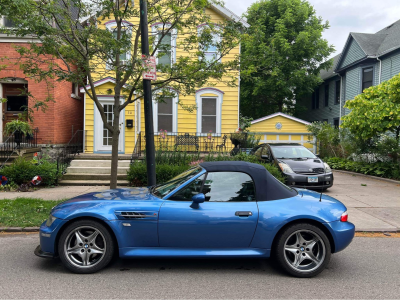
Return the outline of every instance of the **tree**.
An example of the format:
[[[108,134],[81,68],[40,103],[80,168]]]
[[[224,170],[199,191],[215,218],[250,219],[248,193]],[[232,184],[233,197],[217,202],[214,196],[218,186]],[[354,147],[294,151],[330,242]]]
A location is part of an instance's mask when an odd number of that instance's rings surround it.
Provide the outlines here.
[[[141,33],[139,22],[127,24],[124,20],[139,20],[140,12],[136,1],[116,0],[0,0],[0,12],[19,26],[11,29],[0,29],[5,33],[20,36],[34,35],[39,39],[41,43],[31,43],[28,47],[16,46],[21,58],[20,64],[25,73],[38,79],[55,78],[79,84],[85,90],[87,97],[93,100],[106,127],[112,135],[112,155],[110,188],[115,188],[117,183],[119,124],[120,113],[128,105],[141,98],[143,94],[142,72],[146,69],[142,65],[141,51]],[[166,97],[173,97],[178,93],[185,95],[193,94],[196,89],[212,82],[222,81],[234,86],[238,74],[231,71],[238,69],[238,58],[221,61],[238,43],[241,24],[227,20],[219,24],[211,21],[205,10],[215,0],[148,0],[148,24],[159,23],[158,29],[150,38],[150,55],[156,55],[160,58],[175,50],[161,41],[164,37],[177,31],[179,35],[176,46],[184,54],[178,57],[173,65],[158,65],[158,79],[152,82],[153,97],[158,101],[162,101]],[[114,96],[114,117],[113,122],[108,123],[102,106],[99,101],[94,84],[95,80],[108,76],[115,78],[115,88],[106,92]],[[110,19],[115,21],[116,27],[109,31],[101,25]],[[211,58],[205,55],[209,47],[217,47],[218,55]],[[131,54],[128,60],[121,58],[127,53]],[[124,102],[120,103],[120,95],[125,95]],[[196,26],[208,23],[199,30]],[[194,107],[185,106],[184,109],[193,110]]]
[[[245,14],[250,27],[247,34],[243,36],[241,62],[241,111],[243,115],[256,119],[272,113],[279,112],[293,113],[296,106],[294,101],[304,95],[312,93],[314,88],[322,81],[319,75],[320,69],[328,69],[331,65],[331,61],[326,59],[335,50],[322,36],[322,32],[329,27],[328,22],[323,22],[321,18],[316,16],[315,9],[305,0],[260,0],[250,6]]]
[[[364,91],[353,99],[346,102],[345,107],[351,110],[349,114],[343,117],[341,127],[348,128],[358,139],[367,140],[390,131],[395,136],[398,146],[400,137],[400,74],[376,86],[372,86]]]

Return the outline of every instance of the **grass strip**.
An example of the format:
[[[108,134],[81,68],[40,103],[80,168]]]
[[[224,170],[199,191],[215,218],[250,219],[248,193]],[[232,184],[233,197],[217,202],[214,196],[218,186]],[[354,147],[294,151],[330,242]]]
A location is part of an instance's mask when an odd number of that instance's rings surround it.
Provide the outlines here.
[[[47,219],[52,208],[56,205],[64,201],[65,200],[46,200],[31,198],[25,198],[21,197],[13,200],[8,199],[0,200],[0,227],[31,227],[40,226],[43,221]]]

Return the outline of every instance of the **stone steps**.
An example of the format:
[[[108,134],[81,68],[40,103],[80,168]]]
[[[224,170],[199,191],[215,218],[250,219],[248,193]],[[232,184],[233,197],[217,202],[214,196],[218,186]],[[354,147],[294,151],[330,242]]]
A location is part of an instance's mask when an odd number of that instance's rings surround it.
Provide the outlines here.
[[[111,168],[111,160],[91,160],[73,159],[75,160],[71,161],[70,168],[74,167],[78,168],[83,167],[90,167],[88,168],[95,167],[102,167]],[[119,160],[118,163],[118,167],[125,168],[129,168],[130,164],[130,160]]]
[[[109,180],[64,180],[64,179],[59,181],[59,185],[62,186],[109,186],[110,182]],[[118,180],[117,183],[118,186],[128,186],[129,184],[130,183],[126,180]]]

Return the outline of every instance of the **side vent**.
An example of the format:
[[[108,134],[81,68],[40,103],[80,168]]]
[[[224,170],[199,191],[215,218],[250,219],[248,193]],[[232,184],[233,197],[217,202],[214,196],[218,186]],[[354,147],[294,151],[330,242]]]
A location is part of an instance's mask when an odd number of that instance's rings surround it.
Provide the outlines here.
[[[115,211],[115,214],[118,219],[128,220],[141,219],[150,219],[157,220],[158,218],[158,213],[153,211]]]
[[[138,219],[145,218],[146,216],[146,214],[137,212],[120,212],[120,216],[126,219]]]

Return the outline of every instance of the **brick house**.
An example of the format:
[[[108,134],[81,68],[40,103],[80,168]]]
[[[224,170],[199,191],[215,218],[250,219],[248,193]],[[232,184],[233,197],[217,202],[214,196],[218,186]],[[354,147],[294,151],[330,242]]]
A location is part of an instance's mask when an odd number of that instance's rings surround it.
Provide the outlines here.
[[[23,112],[24,106],[33,107],[35,101],[25,96],[21,95],[21,89],[26,89],[31,93],[33,97],[39,101],[44,101],[49,95],[55,100],[47,102],[47,108],[45,112],[34,110],[33,116],[34,120],[32,124],[33,128],[38,128],[37,137],[37,142],[39,145],[54,144],[67,144],[75,131],[83,129],[83,95],[79,94],[78,87],[73,86],[71,82],[58,82],[54,79],[50,87],[44,82],[37,82],[33,79],[26,76],[14,63],[19,56],[14,47],[15,45],[28,46],[30,42],[39,42],[32,37],[23,37],[8,36],[5,34],[0,34],[0,56],[3,60],[0,64],[8,66],[4,69],[0,70],[0,97],[7,99],[7,102],[0,104],[0,112],[1,116],[0,129],[0,142],[4,142],[6,137],[4,135],[4,127],[7,122],[17,118],[19,113]],[[0,27],[12,27],[13,23],[5,18],[0,16]]]
[[[307,107],[306,111],[298,116],[310,122],[317,121],[324,121],[335,126],[339,126],[341,117],[349,113],[350,109],[344,108],[346,101],[352,99],[363,91],[364,89],[374,85],[378,85],[382,82],[387,80],[400,73],[400,20],[373,34],[367,33],[350,33],[346,43],[342,52],[333,58],[333,65],[331,69],[321,71],[320,75],[324,82],[315,89],[314,93],[309,97],[304,99],[300,99],[299,103]]]

